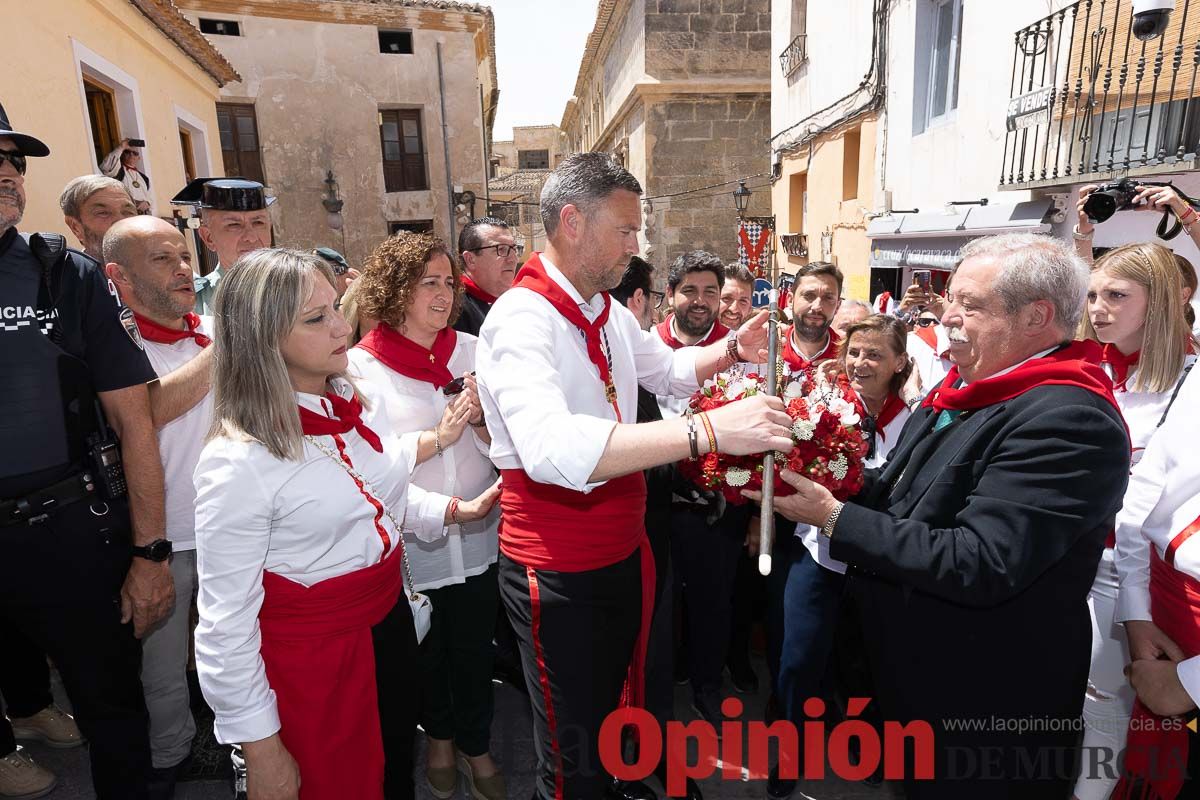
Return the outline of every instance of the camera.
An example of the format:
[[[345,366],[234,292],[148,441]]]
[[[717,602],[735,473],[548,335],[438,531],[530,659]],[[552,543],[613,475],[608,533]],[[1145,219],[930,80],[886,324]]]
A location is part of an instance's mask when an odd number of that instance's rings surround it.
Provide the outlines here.
[[[1119,181],[1102,185],[1086,197],[1084,211],[1092,224],[1099,224],[1105,222],[1118,211],[1133,208],[1132,201],[1139,191],[1139,184],[1128,178],[1124,178]]]
[[[1132,0],[1133,19],[1132,24],[1132,33],[1138,40],[1145,41],[1156,38],[1165,32],[1169,22],[1170,16],[1175,7],[1175,0]]]

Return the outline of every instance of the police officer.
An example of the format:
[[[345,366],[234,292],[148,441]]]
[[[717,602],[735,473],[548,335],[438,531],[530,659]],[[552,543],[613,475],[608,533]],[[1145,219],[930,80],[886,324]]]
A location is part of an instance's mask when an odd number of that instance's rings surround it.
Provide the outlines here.
[[[192,181],[171,200],[172,204],[190,206],[199,211],[200,223],[197,233],[203,245],[217,254],[218,263],[215,269],[206,275],[196,278],[194,283],[196,296],[195,314],[211,315],[217,286],[223,275],[223,268],[234,264],[242,255],[257,249],[270,247],[272,243],[272,223],[268,208],[277,198],[267,196],[261,183],[240,178],[199,178]]]
[[[49,155],[46,145],[31,135],[15,132],[0,107],[0,375],[4,375],[0,403],[0,622],[27,636],[56,663],[84,735],[89,739],[94,788],[99,799],[145,799],[150,766],[146,710],[139,681],[140,637],[164,615],[173,601],[168,542],[164,538],[163,475],[152,424],[146,382],[154,378],[130,312],[122,307],[93,258],[63,247],[63,237],[19,234],[16,228],[24,213],[26,158]]]

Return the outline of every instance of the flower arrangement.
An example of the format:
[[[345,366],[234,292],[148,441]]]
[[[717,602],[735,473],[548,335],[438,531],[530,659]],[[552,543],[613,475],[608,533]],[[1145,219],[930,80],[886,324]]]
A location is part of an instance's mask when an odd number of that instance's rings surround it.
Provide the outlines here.
[[[798,473],[830,490],[837,499],[844,500],[857,493],[863,485],[863,461],[869,449],[869,441],[860,424],[866,412],[844,374],[831,381],[819,375],[796,375],[783,386],[782,397],[792,424],[793,451],[788,454],[776,453],[774,479],[776,495],[785,496],[795,491],[778,476],[782,466]],[[763,456],[733,456],[722,454],[706,454],[697,459],[687,459],[680,463],[681,473],[701,488],[720,492],[730,504],[746,503],[742,490],[761,490],[763,483]],[[766,380],[755,373],[742,374],[735,372],[717,374],[691,400],[690,406],[694,412],[710,411],[744,398],[766,393]]]

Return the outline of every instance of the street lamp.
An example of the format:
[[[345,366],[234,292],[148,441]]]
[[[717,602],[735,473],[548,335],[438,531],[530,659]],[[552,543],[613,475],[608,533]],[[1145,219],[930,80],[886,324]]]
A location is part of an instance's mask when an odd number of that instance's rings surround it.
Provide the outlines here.
[[[322,198],[322,204],[327,212],[327,223],[332,230],[341,230],[345,222],[341,212],[345,202],[339,198],[339,186],[331,170],[328,170],[324,182],[326,186],[326,196]]]
[[[746,210],[752,193],[746,186],[744,180],[738,180],[739,186],[733,193],[735,204],[739,217],[744,216]]]

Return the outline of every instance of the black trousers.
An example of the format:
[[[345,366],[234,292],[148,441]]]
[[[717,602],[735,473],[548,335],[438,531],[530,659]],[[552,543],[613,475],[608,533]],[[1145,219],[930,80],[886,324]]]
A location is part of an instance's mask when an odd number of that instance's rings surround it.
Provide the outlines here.
[[[617,563],[600,569],[574,573],[532,570],[532,582],[536,584],[531,596],[531,570],[500,554],[500,593],[518,640],[533,712],[534,741],[540,763],[536,793],[542,800],[599,800],[610,780],[600,764],[598,737],[603,720],[617,708],[641,621],[641,556],[636,552]]]
[[[676,582],[682,586],[683,615],[689,680],[694,693],[719,691],[728,652],[733,606],[733,594],[739,557],[744,545],[750,513],[750,506],[732,507],[713,525],[706,521],[707,507],[676,505],[672,511],[672,562]]]
[[[402,594],[395,607],[384,620],[371,629],[376,667],[378,700],[385,761],[384,797],[388,800],[413,800],[415,793],[413,777],[415,740],[419,711],[418,686],[418,648],[412,615],[406,597]]]
[[[0,528],[0,617],[7,630],[16,630],[53,659],[61,675],[81,732],[89,740],[93,783],[99,800],[140,800],[146,797],[146,784],[151,764],[147,729],[148,719],[140,679],[141,648],[130,624],[121,624],[119,593],[130,562],[128,512],[123,504],[109,503],[107,512],[97,517],[86,502],[77,502],[40,524]]]
[[[492,639],[498,603],[497,568],[494,564],[482,574],[468,577],[464,582],[426,591],[433,606],[431,628],[420,647],[422,700],[421,721],[426,734],[434,739],[452,740],[465,756],[476,757],[488,753],[494,702],[492,680],[494,651]]]
[[[16,750],[16,744],[12,727],[7,717],[19,718],[32,716],[51,704],[53,700],[50,689],[50,671],[45,654],[25,634],[10,627],[3,635],[3,654],[0,658],[0,759]]]

